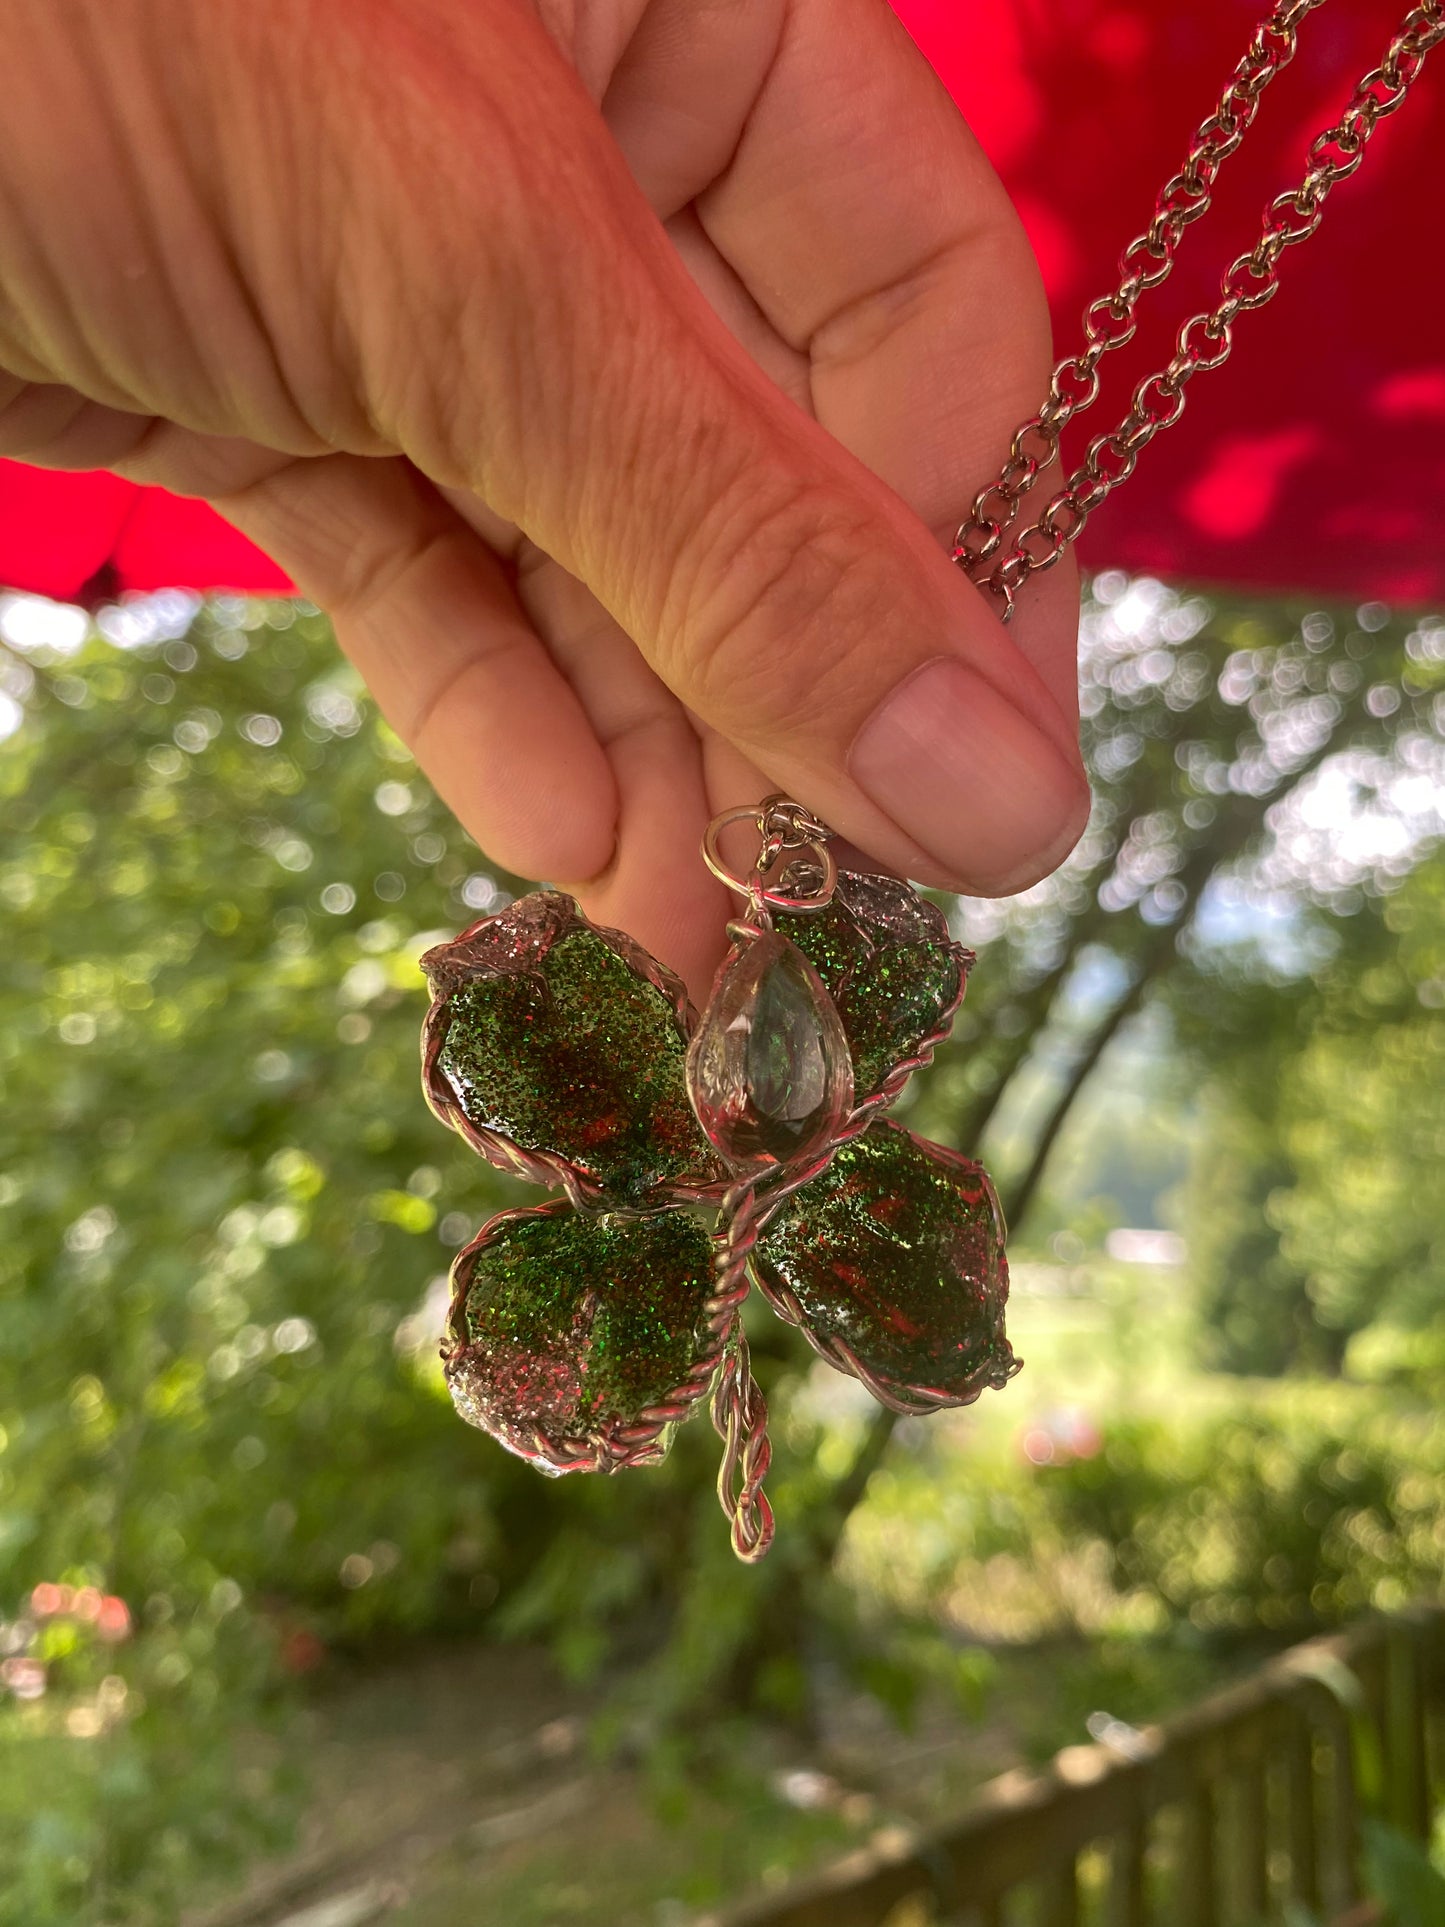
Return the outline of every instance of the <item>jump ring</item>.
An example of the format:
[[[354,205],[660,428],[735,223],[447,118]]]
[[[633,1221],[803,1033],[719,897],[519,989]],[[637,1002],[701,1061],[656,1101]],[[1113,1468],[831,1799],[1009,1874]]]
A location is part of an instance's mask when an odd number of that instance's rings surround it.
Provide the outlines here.
[[[818,886],[806,895],[769,888],[764,878],[755,867],[748,879],[741,878],[726,865],[720,851],[720,834],[733,824],[747,820],[757,824],[758,810],[756,805],[733,808],[715,817],[709,825],[702,841],[702,855],[708,871],[746,902],[764,904],[773,909],[802,912],[823,907],[833,896],[837,880],[837,863],[826,841],[810,841],[802,847],[817,862],[822,874]]]

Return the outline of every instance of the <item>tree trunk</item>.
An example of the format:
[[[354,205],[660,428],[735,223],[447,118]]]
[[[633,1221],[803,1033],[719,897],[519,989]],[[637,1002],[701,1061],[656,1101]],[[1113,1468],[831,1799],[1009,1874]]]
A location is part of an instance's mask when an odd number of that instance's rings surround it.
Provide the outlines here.
[[[1169,970],[1206,885],[1228,859],[1239,853],[1259,830],[1267,811],[1308,777],[1331,754],[1359,707],[1359,700],[1342,714],[1340,726],[1270,795],[1225,798],[1210,829],[1192,849],[1176,876],[1185,894],[1178,914],[1169,924],[1150,929],[1136,955],[1130,983],[1086,1039],[1037,1136],[1027,1168],[1005,1203],[1009,1221],[1020,1221],[1041,1182],[1050,1155],[1085,1083],[1130,1015],[1137,1011],[1149,986]],[[803,1527],[808,1537],[808,1556],[784,1575],[770,1604],[768,1640],[757,1626],[738,1654],[732,1680],[744,1690],[765,1654],[776,1651],[780,1633],[796,1651],[798,1630],[807,1620],[812,1579],[833,1565],[850,1519],[884,1457],[897,1423],[897,1414],[881,1408],[874,1417],[852,1461]],[[1066,955],[1015,1003],[1045,1024],[1082,947],[1115,919],[1100,912],[1096,901],[1072,929]],[[1015,1048],[1008,1052],[995,1082],[963,1117],[972,1144],[992,1116],[1038,1035],[1026,1024]]]
[[[1141,970],[1123,995],[1095,1031],[1064,1082],[1037,1137],[1029,1163],[1023,1175],[1002,1200],[1006,1222],[1012,1226],[1020,1222],[1037,1189],[1053,1148],[1082,1088],[1126,1019],[1137,1010],[1148,983],[1159,974],[1163,958]]]

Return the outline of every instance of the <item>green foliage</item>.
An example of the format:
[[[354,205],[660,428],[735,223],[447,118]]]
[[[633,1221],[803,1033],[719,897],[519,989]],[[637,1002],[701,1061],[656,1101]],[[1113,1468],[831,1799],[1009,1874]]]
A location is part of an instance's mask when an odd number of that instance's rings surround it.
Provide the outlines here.
[[[1292,997],[1241,984],[1198,1044],[1212,1092],[1186,1216],[1202,1313],[1213,1359],[1230,1369],[1270,1371],[1301,1363],[1339,1369],[1350,1336],[1381,1320],[1416,1330],[1441,1319],[1442,1254],[1438,1175],[1445,1149],[1445,853],[1428,855],[1389,894],[1334,920],[1317,918],[1333,954]]]
[[[736,1658],[699,1577],[730,1561],[712,1493],[717,1441],[687,1427],[669,1464],[646,1477],[550,1482],[455,1420],[436,1362],[447,1263],[487,1212],[536,1195],[503,1180],[430,1116],[418,1091],[419,953],[500,900],[511,880],[492,878],[334,652],[327,624],[304,609],[218,604],[158,635],[122,649],[93,635],[74,654],[37,649],[6,667],[25,719],[0,752],[0,893],[8,932],[0,999],[0,1660],[37,1656],[26,1605],[37,1583],[96,1587],[127,1601],[134,1631],[99,1661],[49,1640],[40,1699],[0,1692],[0,1921],[31,1927],[170,1917],[182,1896],[277,1838],[296,1806],[284,1740],[292,1685],[333,1649],[451,1628],[551,1641],[573,1678],[596,1678],[615,1655],[661,1639],[690,1585],[682,1635],[648,1702],[647,1733],[685,1721],[685,1707]],[[787,1379],[798,1342],[775,1325],[758,1344],[763,1376]],[[782,1641],[759,1675],[763,1698],[787,1699],[790,1658]],[[740,1646],[753,1636],[755,1602],[731,1570]],[[91,1730],[103,1679],[113,1713]]]
[[[1381,1318],[1416,1327],[1439,1316],[1445,1267],[1438,1188],[1445,1138],[1445,857],[1438,857],[1416,870],[1382,908],[1387,954],[1351,960],[1325,988],[1321,1012],[1281,1089],[1280,1134],[1296,1169],[1295,1182],[1272,1202],[1285,1258],[1306,1279],[1321,1322],[1334,1331],[1356,1331]]]
[[[270,1640],[223,1598],[182,1620],[155,1615],[135,1643],[120,1651],[87,1637],[84,1622],[53,1620],[28,1639],[29,1652],[47,1671],[52,1689],[41,1699],[0,1699],[0,1838],[5,1844],[0,1916],[6,1923],[70,1923],[93,1918],[143,1927],[173,1917],[176,1894],[242,1872],[248,1853],[289,1840],[298,1785],[284,1746],[284,1724],[265,1690],[274,1660]],[[216,1745],[217,1720],[229,1724],[242,1707],[250,1717],[240,1744]]]
[[[1445,1876],[1418,1842],[1403,1832],[1375,1818],[1362,1821],[1364,1885],[1368,1898],[1382,1906],[1381,1927],[1445,1927]],[[1286,1927],[1325,1927],[1318,1918],[1297,1907],[1291,1909]]]
[[[249,634],[204,616],[188,639],[126,657],[97,642],[44,678],[4,759],[8,951],[5,970],[4,1322],[9,1579],[92,1563],[129,1599],[207,1596],[219,1579],[324,1602],[340,1627],[433,1619],[456,1575],[408,1552],[454,1534],[478,1548],[461,1562],[483,1571],[496,1536],[492,1498],[474,1450],[453,1452],[454,1477],[419,1492],[395,1449],[398,1434],[430,1420],[439,1441],[455,1436],[442,1402],[419,1397],[401,1324],[471,1223],[500,1193],[489,1174],[410,1100],[420,944],[453,921],[472,856],[330,653],[323,624],[282,607]],[[349,1555],[370,1560],[365,1585],[340,1582]]]
[[[1362,1825],[1367,1891],[1385,1907],[1384,1927],[1445,1927],[1445,1875],[1417,1841],[1380,1821],[1368,1818]]]
[[[1276,910],[1290,899],[1358,908],[1376,877],[1367,863],[1362,877],[1308,848],[1301,866],[1279,842],[1278,828],[1294,829],[1281,809],[1333,758],[1368,758],[1382,808],[1387,776],[1431,728],[1431,701],[1445,679],[1445,630],[1384,617],[1367,633],[1344,618],[1296,602],[1215,606],[1152,582],[1099,582],[1083,608],[1081,685],[1082,738],[1096,800],[1089,831],[1061,872],[1017,903],[969,906],[970,935],[990,944],[955,1033],[948,1092],[935,1079],[928,1103],[955,1103],[973,1127],[991,1115],[1014,1070],[1031,1058],[1037,1071],[1056,1068],[1167,934],[1160,961],[1168,970],[1212,879],[1252,890],[1262,854]],[[1184,954],[1204,1012],[1222,981],[1219,950],[1189,942]],[[1414,859],[1391,860],[1397,874]]]
[[[1369,607],[1352,615],[1287,604],[1216,607],[1152,583],[1102,578],[1083,610],[1082,731],[1097,803],[1087,836],[1059,874],[1012,906],[966,906],[966,935],[985,951],[952,1043],[918,1106],[923,1128],[985,1150],[1015,1229],[1036,1240],[1088,1213],[1147,1223],[1145,1196],[1121,1151],[1129,1143],[1128,1078],[1114,1077],[1107,1114],[1089,1101],[1087,1084],[1101,1056],[1144,1041],[1175,1061],[1172,1103],[1153,1102],[1151,1115],[1189,1119],[1198,1154],[1184,1225],[1195,1257],[1202,1340],[1210,1361],[1244,1371],[1339,1367],[1351,1334],[1382,1313],[1420,1323],[1439,1302],[1438,1213],[1431,1176],[1445,1147],[1442,1004],[1442,763],[1435,723],[1445,679],[1445,625]],[[1142,1155],[1167,1186],[1168,1131]]]
[[[431,1117],[418,1094],[419,952],[496,901],[499,888],[334,652],[326,623],[303,609],[220,604],[127,651],[94,637],[72,655],[39,650],[8,668],[25,720],[0,754],[6,954],[0,977],[0,1601],[12,1656],[26,1657],[25,1602],[39,1581],[95,1585],[129,1602],[135,1637],[109,1656],[130,1708],[103,1740],[66,1730],[96,1689],[75,1653],[50,1653],[44,1699],[5,1707],[0,1774],[0,1918],[38,1927],[153,1909],[273,1827],[284,1804],[276,1761],[262,1748],[249,1780],[221,1798],[226,1749],[192,1745],[220,1708],[228,1733],[268,1721],[271,1698],[336,1644],[481,1623],[494,1600],[532,1633],[561,1634],[575,1669],[599,1662],[640,1594],[660,1612],[681,1581],[672,1554],[712,1473],[695,1446],[649,1480],[569,1480],[555,1487],[456,1421],[435,1363],[447,1263],[484,1214],[521,1196]]]
[[[1277,1631],[1393,1600],[1440,1569],[1440,1428],[1410,1390],[1420,1362],[1370,1354],[1390,1394],[1194,1409],[1169,1421],[1126,1411],[1102,1425],[1103,1452],[1034,1467],[1009,1443],[950,1464],[910,1426],[844,1541],[860,1426],[809,1415],[801,1343],[766,1317],[749,1326],[776,1424],[779,1547],[759,1572],[733,1563],[714,1512],[715,1441],[697,1424],[647,1478],[543,1482],[453,1418],[434,1359],[447,1262],[484,1214],[522,1197],[432,1120],[415,1089],[420,950],[500,901],[512,880],[490,876],[305,608],[159,601],[71,648],[0,652],[0,679],[24,714],[0,753],[0,892],[8,941],[0,976],[0,1905],[3,1927],[166,1921],[186,1896],[281,1837],[296,1804],[288,1726],[295,1681],[340,1645],[375,1646],[442,1627],[552,1643],[572,1679],[609,1683],[596,1741],[646,1752],[662,1799],[685,1811],[696,1764],[727,1780],[732,1708],[806,1731],[823,1683],[842,1673],[906,1720],[931,1703],[977,1711],[988,1669],[955,1630],[968,1592],[1081,1621],[1081,1586],[1117,1624]],[[1364,632],[1296,610],[1222,610],[1138,584],[1088,605],[1084,727],[1101,803],[1078,857],[1019,907],[970,909],[971,937],[987,947],[956,1043],[915,1096],[908,1122],[972,1150],[986,1125],[1025,1204],[1089,1067],[1132,1012],[1165,1003],[1217,1128],[1195,1184],[1206,1311],[1230,1363],[1335,1363],[1378,1306],[1427,1335],[1440,1284],[1428,1163],[1441,1149],[1440,1113],[1418,1070],[1438,1058],[1444,884],[1418,837],[1389,875],[1288,864],[1288,809],[1315,769],[1346,752],[1404,769],[1445,650],[1402,622]],[[1030,1228],[1067,1238],[1145,1213],[1182,1167],[1190,1126],[1159,1130],[1157,1086],[1142,1077],[1127,1121],[1084,1107]],[[1313,975],[1277,970],[1260,942],[1201,942],[1191,921],[1221,878],[1284,900]],[[45,1584],[127,1602],[129,1637],[104,1640],[84,1613],[35,1607]]]
[[[1108,1549],[1113,1587],[1122,1595],[1141,1591],[1164,1607],[1170,1619],[1184,1619],[1206,1630],[1305,1631],[1376,1606],[1398,1605],[1433,1584],[1445,1557],[1445,1514],[1439,1500],[1445,1469],[1445,1428],[1434,1414],[1404,1413],[1382,1403],[1363,1425],[1357,1416],[1343,1426],[1301,1401],[1269,1412],[1235,1411],[1189,1426],[1144,1419],[1109,1422],[1100,1454],[1047,1469],[1039,1488],[1053,1528],[1070,1544],[1093,1541]]]
[[[849,1549],[857,1575],[885,1574],[884,1595],[906,1612],[931,1610],[1024,1635],[1069,1629],[1098,1634],[1157,1632],[1180,1626],[1217,1638],[1300,1636],[1375,1608],[1388,1610],[1437,1588],[1445,1554],[1445,1422],[1436,1406],[1356,1389],[1301,1385],[1280,1388],[1266,1404],[1255,1397],[1191,1404],[1167,1413],[1127,1409],[1104,1414],[1078,1450],[1037,1465],[1016,1449],[973,1449],[967,1478],[948,1481],[932,1447],[896,1457],[855,1521]]]
[[[1259,1118],[1239,1093],[1226,1096],[1216,1087],[1210,1094],[1200,1146],[1188,1184],[1185,1219],[1203,1356],[1215,1368],[1276,1375],[1300,1363],[1339,1367],[1341,1343],[1337,1334],[1332,1346],[1314,1322],[1307,1278],[1281,1252],[1279,1231],[1269,1220],[1270,1201],[1296,1175],[1272,1120]]]
[[[493,1186],[396,1088],[414,1061],[417,929],[449,924],[470,860],[398,748],[331,656],[322,624],[283,606],[235,626],[218,611],[188,635],[123,654],[95,639],[74,657],[30,663],[25,722],[0,759],[8,945],[0,1001],[5,1098],[0,1210],[0,1603],[17,1612],[36,1581],[90,1579],[129,1602],[137,1638],[112,1658],[134,1709],[105,1740],[68,1737],[65,1722],[91,1689],[75,1654],[52,1656],[48,1698],[24,1709],[8,1756],[23,1788],[50,1757],[75,1800],[44,1806],[7,1864],[25,1869],[15,1918],[76,1921],[78,1891],[98,1918],[127,1905],[164,1912],[164,1897],[275,1822],[278,1797],[263,1760],[254,1770],[255,1797],[218,1798],[224,1757],[193,1742],[218,1705],[259,1713],[270,1684],[311,1659],[313,1628],[329,1639],[457,1616],[474,1582],[495,1587],[505,1474],[464,1448],[436,1391],[417,1382],[404,1324],[445,1262],[438,1199],[454,1244],[492,1197]],[[421,1437],[436,1476],[418,1484],[413,1449]]]

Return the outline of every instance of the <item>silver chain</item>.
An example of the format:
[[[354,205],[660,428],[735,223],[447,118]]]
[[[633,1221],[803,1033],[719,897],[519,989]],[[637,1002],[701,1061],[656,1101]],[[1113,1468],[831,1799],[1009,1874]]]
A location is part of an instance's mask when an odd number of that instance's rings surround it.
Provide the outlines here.
[[[1054,566],[1103,500],[1133,472],[1143,447],[1184,412],[1186,385],[1197,373],[1219,367],[1229,358],[1238,315],[1265,306],[1277,292],[1279,262],[1286,248],[1308,239],[1320,224],[1326,199],[1337,182],[1356,172],[1377,123],[1400,107],[1432,48],[1445,38],[1445,0],[1419,0],[1406,15],[1381,64],[1361,79],[1338,122],[1319,133],[1309,147],[1309,167],[1298,187],[1277,196],[1265,210],[1259,238],[1225,270],[1216,307],[1191,316],[1179,330],[1172,360],[1136,386],[1129,411],[1114,430],[1090,441],[1083,461],[1004,556],[998,554],[1027,493],[1058,456],[1061,434],[1072,419],[1095,402],[1100,386],[1098,366],[1104,355],[1133,338],[1141,294],[1168,279],[1184,229],[1207,210],[1220,168],[1251,126],[1266,86],[1294,58],[1299,24],[1324,0],[1281,0],[1258,28],[1215,109],[1197,130],[1185,161],[1160,192],[1150,226],[1123,250],[1118,288],[1090,305],[1084,316],[1085,347],[1056,364],[1045,404],[1014,434],[1010,454],[996,479],[980,491],[956,536],[953,559],[976,584],[997,596],[1007,623],[1019,589],[1032,573]]]

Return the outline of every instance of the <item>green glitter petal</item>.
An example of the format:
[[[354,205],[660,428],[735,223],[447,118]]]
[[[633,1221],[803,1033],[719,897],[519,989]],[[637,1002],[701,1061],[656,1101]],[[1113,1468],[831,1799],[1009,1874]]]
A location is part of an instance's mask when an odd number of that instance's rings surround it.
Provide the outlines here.
[[[760,1286],[786,1318],[795,1304],[804,1330],[824,1351],[839,1342],[854,1354],[865,1375],[891,1391],[928,1390],[934,1404],[968,1404],[987,1387],[1001,1387],[1019,1369],[1003,1328],[1008,1279],[1002,1219],[991,1183],[979,1165],[882,1120],[838,1152],[826,1170],[788,1199],[765,1230],[754,1259]]]
[[[425,1081],[435,1108],[465,1130],[477,1149],[506,1166],[509,1145],[562,1162],[597,1203],[633,1206],[717,1182],[719,1169],[691,1112],[686,1087],[687,1005],[680,983],[624,936],[591,926],[565,895],[543,892],[522,900],[422,960],[436,994],[425,1032]],[[554,1182],[554,1173],[527,1167],[523,1175]]]
[[[775,927],[796,943],[814,966],[837,1006],[854,1060],[855,1102],[874,1093],[895,1065],[916,1054],[921,1043],[946,1027],[961,997],[972,955],[951,938],[943,912],[896,879],[843,871],[833,900],[820,912],[776,915]]]
[[[576,1213],[562,1202],[492,1218],[453,1267],[454,1295],[443,1354],[450,1390],[461,1415],[525,1457],[539,1457],[539,1439],[593,1449],[605,1461],[609,1443],[648,1408],[669,1402],[707,1352],[710,1343],[701,1315],[712,1285],[712,1242],[703,1227],[686,1212],[674,1211],[638,1218]]]

